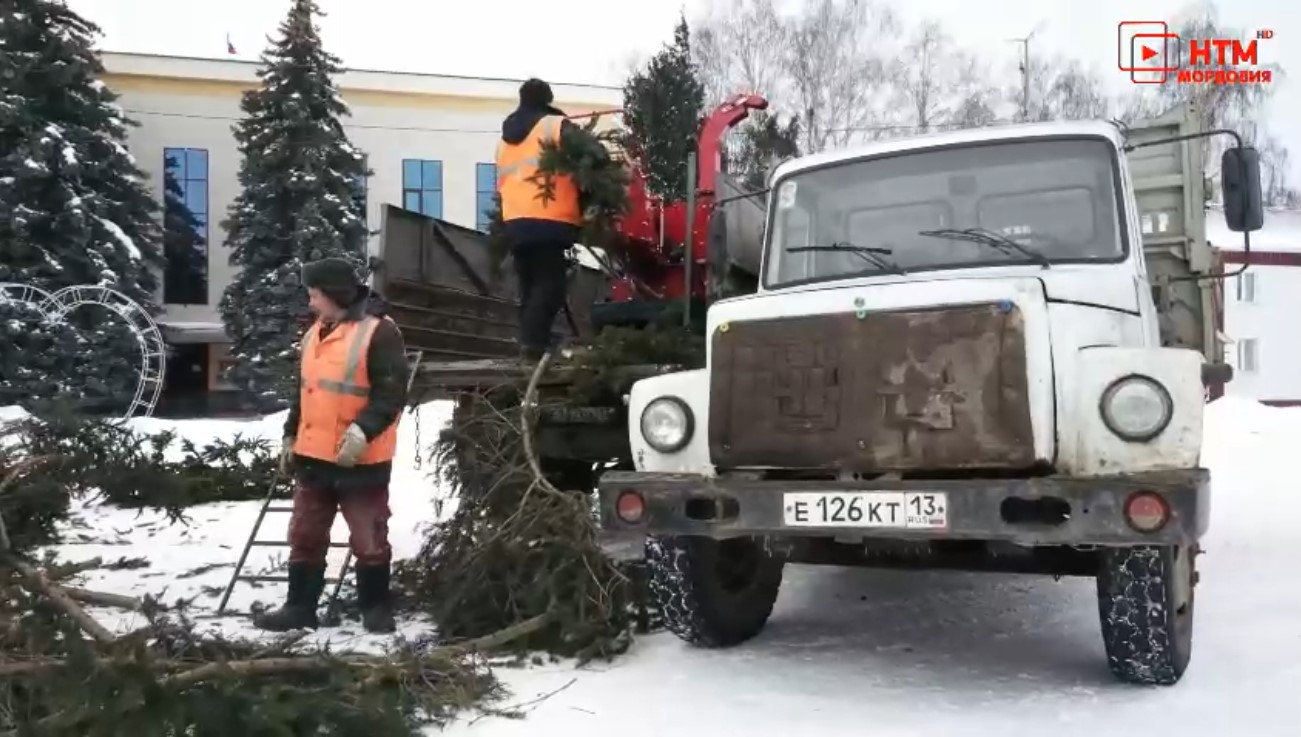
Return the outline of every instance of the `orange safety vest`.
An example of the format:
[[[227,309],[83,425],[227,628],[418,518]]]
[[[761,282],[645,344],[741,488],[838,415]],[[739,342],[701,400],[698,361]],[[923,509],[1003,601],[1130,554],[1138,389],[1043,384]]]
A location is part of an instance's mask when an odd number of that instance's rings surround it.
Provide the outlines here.
[[[529,180],[537,173],[543,142],[557,140],[564,118],[560,116],[547,116],[538,121],[525,139],[518,144],[509,144],[500,140],[496,154],[497,184],[502,203],[501,208],[503,221],[525,218],[549,220],[579,225],[582,221],[578,189],[570,175],[553,175],[554,198],[545,201],[539,196],[543,190],[541,183]]]
[[[334,462],[338,448],[347,428],[359,415],[367,403],[370,387],[367,363],[368,350],[375,329],[383,318],[368,316],[361,320],[340,322],[324,339],[320,335],[321,322],[317,321],[309,330],[303,342],[301,361],[300,416],[293,452],[300,456]],[[395,456],[399,418],[370,442],[357,461],[358,465],[390,462]]]

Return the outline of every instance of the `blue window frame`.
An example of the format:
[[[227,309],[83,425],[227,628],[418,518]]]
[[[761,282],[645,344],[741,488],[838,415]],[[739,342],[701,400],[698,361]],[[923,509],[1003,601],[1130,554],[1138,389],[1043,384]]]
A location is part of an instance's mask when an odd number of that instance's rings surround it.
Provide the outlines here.
[[[494,163],[476,163],[476,229],[487,233],[490,224],[489,217],[494,205],[494,197],[496,193],[497,168]]]
[[[436,218],[443,218],[443,177],[442,162],[437,160],[403,159],[403,205],[405,209],[421,213]]]
[[[208,304],[209,180],[209,155],[207,149],[189,148],[164,148],[164,252],[166,263],[164,278],[164,304]]]

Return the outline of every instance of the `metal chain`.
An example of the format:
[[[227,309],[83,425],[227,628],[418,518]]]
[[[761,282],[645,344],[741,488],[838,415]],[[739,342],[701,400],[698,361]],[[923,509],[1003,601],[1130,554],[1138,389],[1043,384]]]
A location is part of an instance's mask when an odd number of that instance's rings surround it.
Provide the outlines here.
[[[410,413],[414,415],[415,431],[415,445],[414,468],[417,472],[422,470],[424,460],[420,438],[421,433],[419,403],[412,405],[409,409]],[[423,351],[419,350],[407,353],[410,360],[409,375],[407,387],[408,401],[410,401],[410,393],[414,383],[421,360],[423,356]]]
[[[420,424],[420,407],[417,405],[412,407],[411,411],[414,416],[415,432],[415,451],[414,468],[417,472],[422,470],[424,457],[422,447],[420,440],[421,429]]]

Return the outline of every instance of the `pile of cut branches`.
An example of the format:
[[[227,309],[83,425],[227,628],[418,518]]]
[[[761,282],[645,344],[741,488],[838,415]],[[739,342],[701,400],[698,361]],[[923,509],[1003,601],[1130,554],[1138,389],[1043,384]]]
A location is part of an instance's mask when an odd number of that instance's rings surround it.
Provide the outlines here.
[[[551,617],[548,626],[518,644],[582,660],[616,654],[627,646],[634,622],[644,628],[652,622],[636,568],[616,565],[601,550],[591,490],[597,470],[590,464],[547,460],[534,446],[535,419],[550,406],[621,406],[622,389],[618,386],[618,367],[639,364],[656,364],[674,367],[699,365],[704,360],[698,339],[675,330],[605,330],[590,347],[560,361],[583,378],[553,395],[538,390],[539,379],[549,368],[547,360],[538,365],[528,380],[511,381],[459,397],[452,423],[432,448],[445,484],[455,493],[455,509],[446,520],[431,527],[420,554],[400,567],[400,578],[414,600],[428,612],[446,636],[471,637],[545,614]]]
[[[443,723],[459,709],[492,703],[502,692],[480,656],[546,626],[548,617],[538,617],[475,640],[452,644],[401,641],[386,655],[338,652],[303,646],[301,634],[268,644],[229,640],[198,632],[182,610],[168,612],[155,601],[79,589],[64,585],[63,578],[85,568],[35,563],[0,515],[0,735],[137,736],[239,737],[278,734],[416,737],[424,724]],[[83,604],[126,608],[138,612],[147,624],[138,630],[117,636],[88,613]],[[54,463],[57,457],[28,458],[4,469],[0,500]]]
[[[558,141],[549,141],[543,144],[539,159],[537,181],[542,188],[541,200],[546,201],[554,196],[554,178],[559,175],[570,176],[579,192],[579,202],[583,215],[582,244],[611,251],[618,245],[617,223],[628,211],[630,205],[628,191],[630,175],[627,163],[621,156],[615,155],[621,140],[619,132],[613,129],[602,132],[596,130],[599,119],[594,117],[584,126],[565,126]]]

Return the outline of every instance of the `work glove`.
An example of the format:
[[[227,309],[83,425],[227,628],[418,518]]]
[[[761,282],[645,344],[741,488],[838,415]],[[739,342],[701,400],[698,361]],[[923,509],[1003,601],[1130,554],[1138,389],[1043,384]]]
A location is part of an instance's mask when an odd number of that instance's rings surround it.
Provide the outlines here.
[[[293,454],[294,437],[287,436],[282,439],[282,444],[278,460],[278,467],[279,473],[283,476],[288,476],[290,473]]]
[[[355,465],[358,459],[365,449],[368,443],[367,439],[363,431],[355,423],[349,425],[340,442],[336,452],[336,464],[342,467],[351,467]]]

